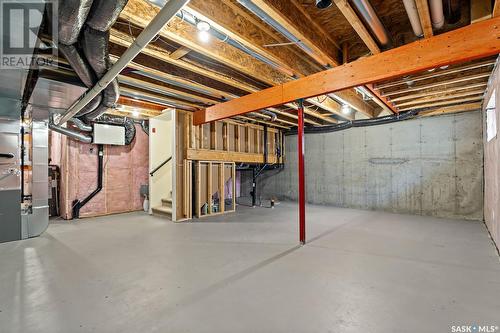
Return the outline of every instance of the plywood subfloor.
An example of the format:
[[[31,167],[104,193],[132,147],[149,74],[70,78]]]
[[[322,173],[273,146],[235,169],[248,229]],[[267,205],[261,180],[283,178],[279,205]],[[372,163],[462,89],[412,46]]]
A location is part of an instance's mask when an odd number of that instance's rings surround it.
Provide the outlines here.
[[[5,332],[365,332],[450,332],[450,325],[473,323],[492,325],[500,325],[500,262],[483,223],[400,215],[308,205],[308,235],[310,243],[304,247],[297,247],[296,204],[282,203],[275,209],[239,207],[238,213],[210,218],[194,223],[177,224],[138,213],[85,220],[76,223],[60,222],[51,225],[41,238],[0,245],[0,331]]]

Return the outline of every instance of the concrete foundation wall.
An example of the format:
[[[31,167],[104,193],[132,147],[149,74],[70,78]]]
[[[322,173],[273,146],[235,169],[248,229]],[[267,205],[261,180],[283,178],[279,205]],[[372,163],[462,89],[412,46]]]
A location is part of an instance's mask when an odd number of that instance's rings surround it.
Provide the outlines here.
[[[425,118],[384,125],[353,129],[332,133],[306,135],[306,202],[353,208],[453,218],[483,220],[483,154],[481,112],[472,112],[453,115]],[[267,171],[258,179],[258,196],[264,200],[273,197],[283,200],[297,200],[297,136],[288,136],[286,142],[287,163],[282,171]],[[243,176],[242,196],[250,192],[251,172],[245,172]]]
[[[484,208],[485,214],[485,221],[492,237],[496,243],[497,247],[500,248],[500,183],[499,179],[500,167],[500,160],[499,156],[500,148],[500,143],[498,135],[489,142],[487,142],[486,133],[486,110],[483,111],[485,158],[485,204]],[[500,111],[498,107],[500,104],[500,70],[497,68],[491,79],[483,105],[484,109],[495,92],[496,108],[496,117],[497,129],[500,124]]]

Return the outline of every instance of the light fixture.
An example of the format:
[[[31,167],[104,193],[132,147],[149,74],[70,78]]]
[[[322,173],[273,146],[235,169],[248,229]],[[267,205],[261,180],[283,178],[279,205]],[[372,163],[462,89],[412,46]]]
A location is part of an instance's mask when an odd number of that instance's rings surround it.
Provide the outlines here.
[[[330,0],[316,0],[316,7],[319,9],[325,9],[331,6],[332,5],[332,1]]]
[[[205,43],[209,41],[210,37],[209,31],[211,28],[210,24],[208,22],[200,20],[198,20],[196,24],[197,29],[198,31],[198,35],[200,40]]]
[[[136,108],[132,113],[132,116],[137,118],[137,116],[138,118],[140,114],[137,110]]]
[[[345,104],[343,104],[341,108],[341,112],[344,114],[348,114],[350,113],[350,109],[349,105]]]
[[[209,41],[210,39],[210,35],[208,31],[199,31],[198,35],[200,40],[205,43]]]
[[[199,31],[203,31],[207,32],[209,31],[211,27],[209,23],[205,21],[199,20],[198,22],[197,20],[196,26],[198,30]]]

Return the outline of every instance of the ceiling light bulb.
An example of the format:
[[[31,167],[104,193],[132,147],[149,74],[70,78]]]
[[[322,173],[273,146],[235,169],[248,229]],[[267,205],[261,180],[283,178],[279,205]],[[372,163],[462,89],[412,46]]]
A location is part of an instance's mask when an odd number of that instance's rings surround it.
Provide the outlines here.
[[[139,112],[136,110],[132,112],[132,116],[135,117],[139,117],[140,113],[139,115]]]
[[[209,41],[210,39],[210,35],[208,31],[199,31],[198,36],[199,34],[199,39],[203,42],[205,43]]]
[[[207,32],[209,31],[211,27],[209,23],[205,21],[198,21],[196,25],[196,26],[199,31],[203,31]]]
[[[348,114],[350,113],[350,109],[349,105],[345,104],[343,104],[341,110],[343,114]]]

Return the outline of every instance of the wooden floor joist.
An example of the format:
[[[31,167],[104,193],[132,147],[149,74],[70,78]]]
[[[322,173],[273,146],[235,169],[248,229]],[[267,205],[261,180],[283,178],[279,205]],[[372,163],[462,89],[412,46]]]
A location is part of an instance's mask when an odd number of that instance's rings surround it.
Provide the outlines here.
[[[500,17],[487,20],[436,36],[405,45],[394,49],[322,72],[270,88],[195,112],[194,120],[195,124],[200,124],[230,117],[283,104],[300,99],[309,98],[363,85],[387,80],[415,73],[429,69],[479,59],[500,53]]]

